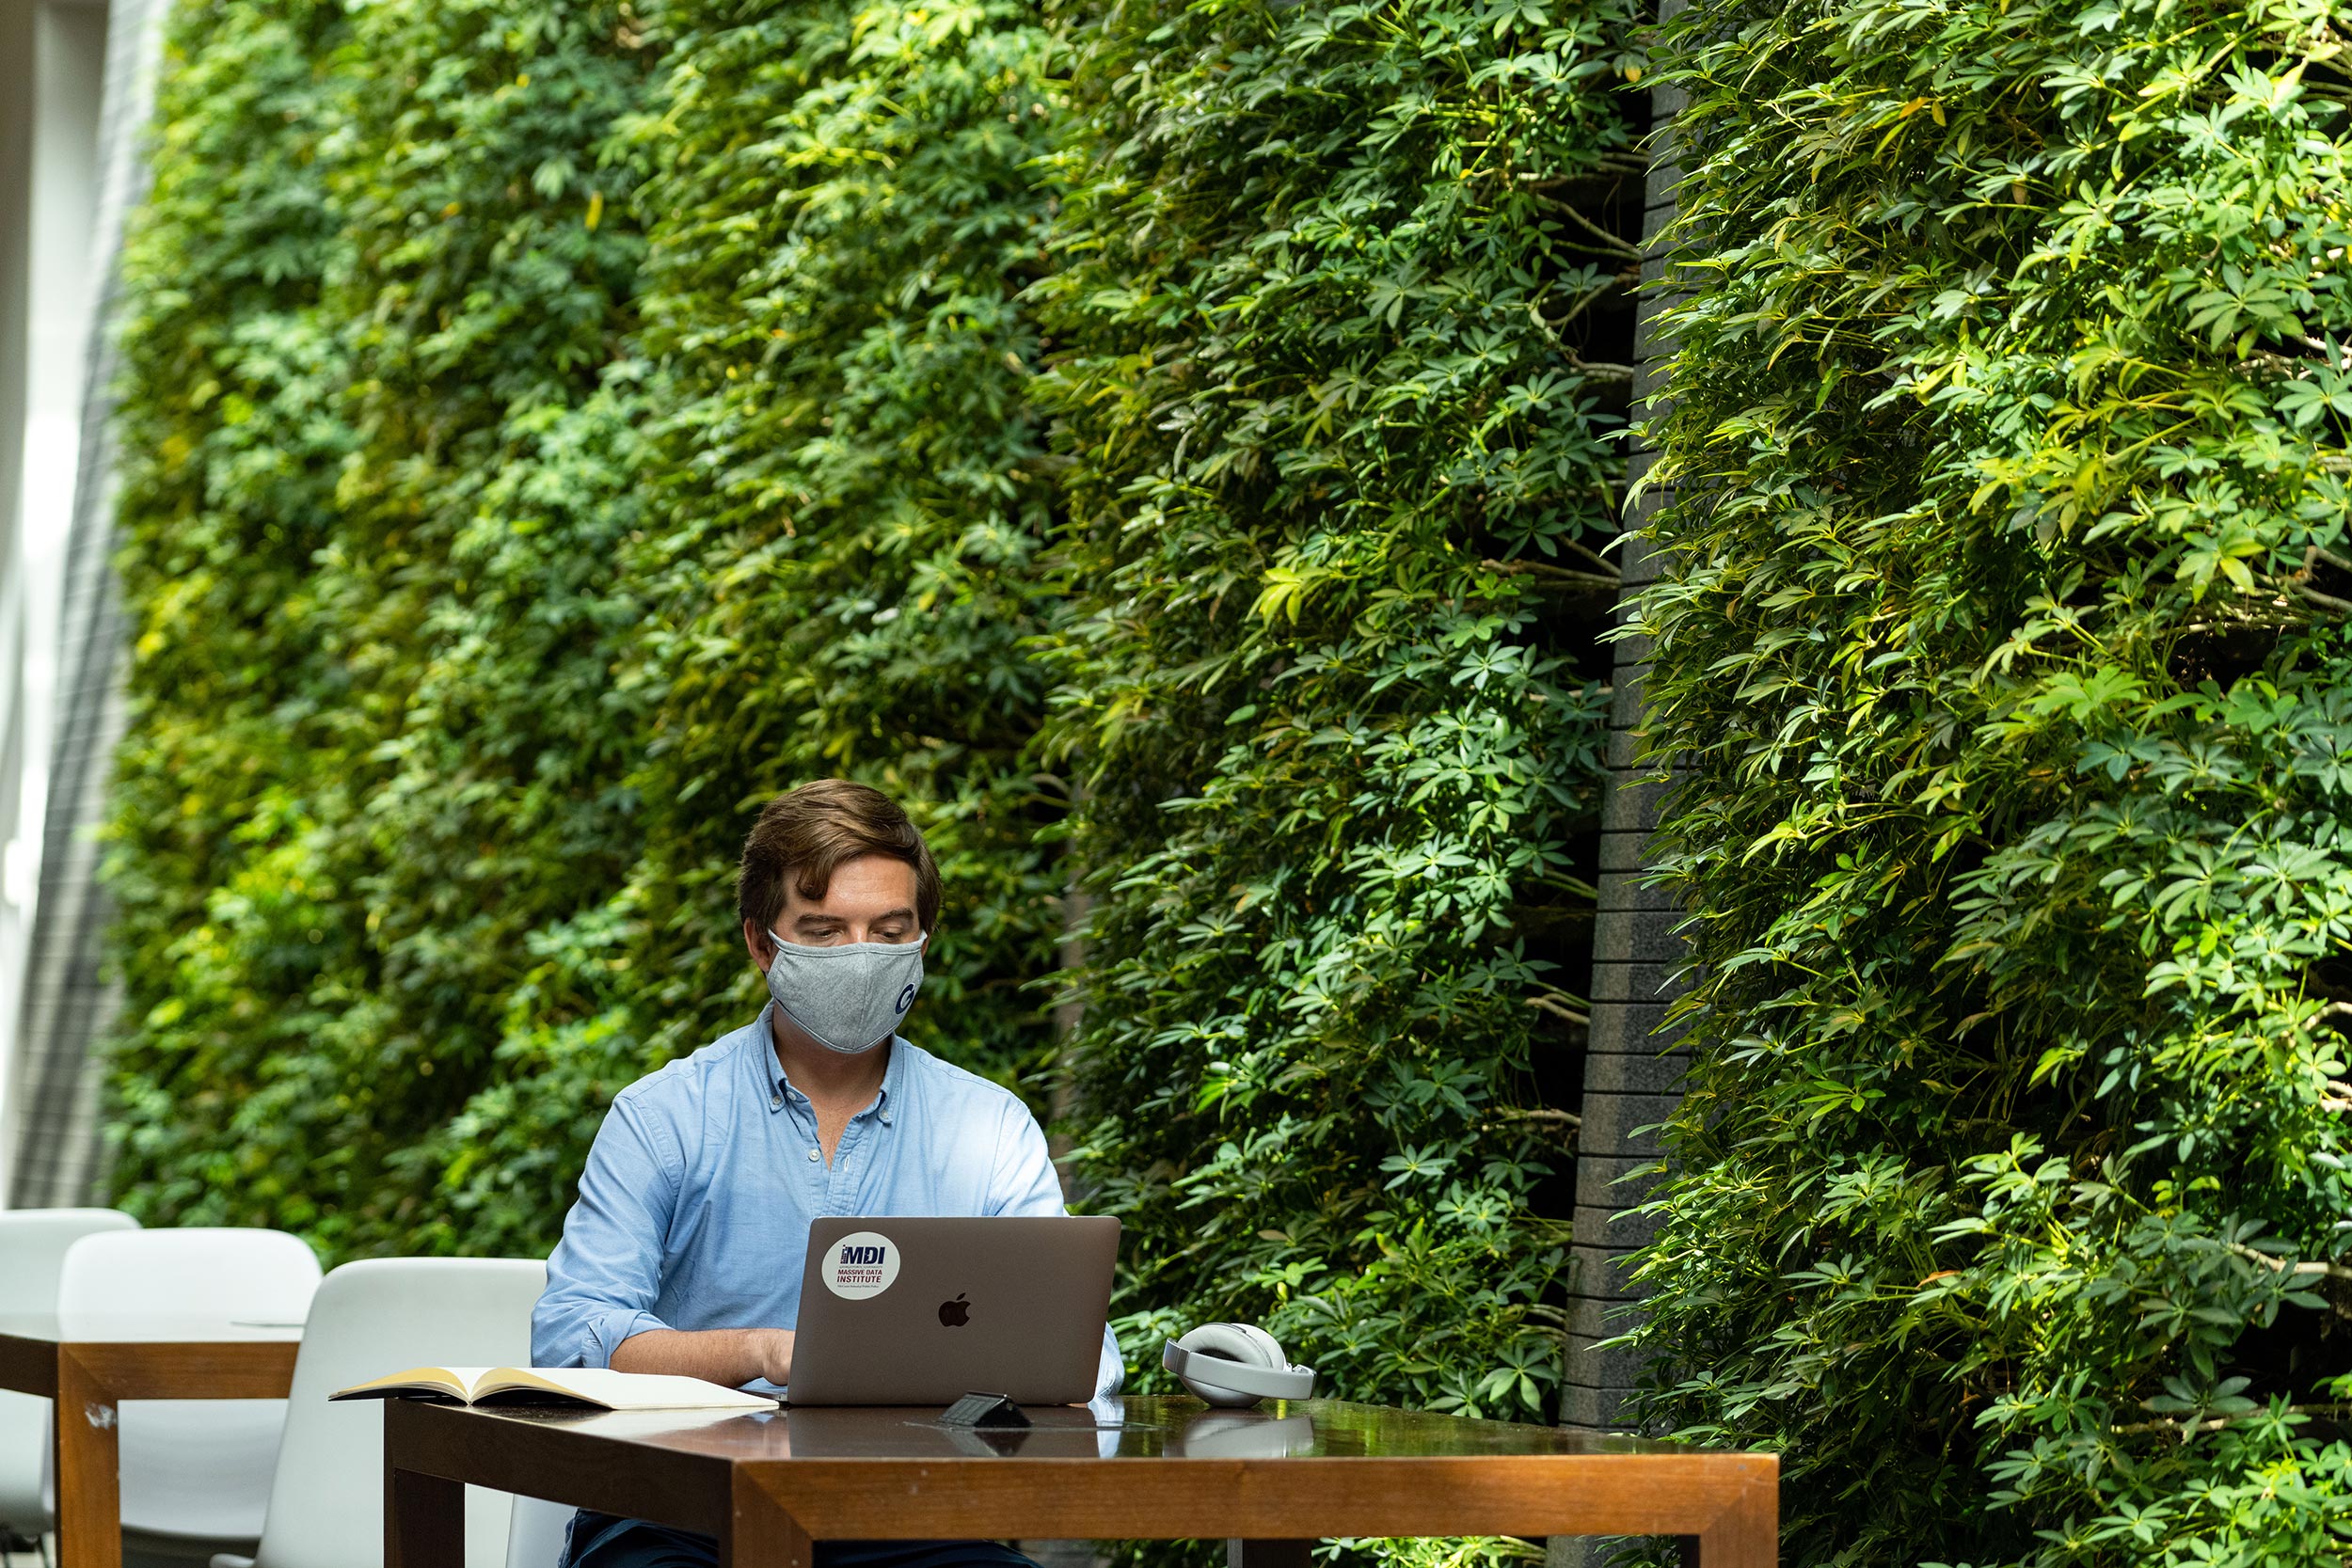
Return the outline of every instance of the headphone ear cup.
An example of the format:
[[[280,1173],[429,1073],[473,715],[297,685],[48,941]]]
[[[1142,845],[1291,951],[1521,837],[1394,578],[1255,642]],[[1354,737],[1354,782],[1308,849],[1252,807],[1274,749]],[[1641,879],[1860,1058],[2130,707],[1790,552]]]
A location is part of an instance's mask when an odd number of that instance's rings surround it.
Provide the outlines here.
[[[1190,1330],[1175,1342],[1180,1349],[1193,1354],[1192,1367],[1200,1370],[1200,1376],[1184,1375],[1180,1379],[1196,1395],[1213,1406],[1240,1407],[1257,1403],[1258,1396],[1225,1387],[1210,1380],[1214,1373],[1200,1363],[1221,1358],[1252,1367],[1281,1367],[1279,1346],[1268,1336],[1251,1326],[1229,1323],[1206,1323]],[[1274,1347],[1271,1360],[1267,1355],[1267,1347]]]

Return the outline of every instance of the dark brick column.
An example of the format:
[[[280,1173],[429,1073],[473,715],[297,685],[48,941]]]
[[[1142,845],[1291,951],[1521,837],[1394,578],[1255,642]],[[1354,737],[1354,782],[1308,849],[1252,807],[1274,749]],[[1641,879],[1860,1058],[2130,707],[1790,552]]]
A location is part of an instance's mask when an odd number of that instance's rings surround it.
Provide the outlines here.
[[[1595,933],[1592,1014],[1578,1148],[1564,1425],[1593,1430],[1622,1429],[1621,1404],[1638,1381],[1638,1364],[1629,1353],[1592,1348],[1629,1326],[1618,1310],[1634,1298],[1622,1269],[1626,1253],[1647,1239],[1647,1223],[1624,1212],[1643,1200],[1642,1184],[1621,1180],[1658,1155],[1655,1134],[1635,1132],[1661,1121],[1674,1108],[1684,1061],[1662,1024],[1684,948],[1675,931],[1679,916],[1665,895],[1642,885],[1646,848],[1665,786],[1635,763],[1648,650],[1645,639],[1616,642],[1609,757],[1613,779],[1604,812],[1598,911]],[[1657,238],[1673,215],[1677,172],[1670,126],[1679,95],[1654,88],[1651,166],[1645,183],[1644,283],[1636,330],[1636,419],[1656,411],[1651,400],[1661,379],[1656,322],[1662,300],[1654,291],[1665,269]],[[1622,548],[1620,606],[1657,576],[1657,562],[1645,544],[1631,540]],[[1654,459],[1646,446],[1636,445],[1629,456],[1629,480],[1644,476]],[[1628,521],[1645,525],[1661,498],[1651,491]],[[1680,9],[1685,0],[1661,0],[1661,20]]]

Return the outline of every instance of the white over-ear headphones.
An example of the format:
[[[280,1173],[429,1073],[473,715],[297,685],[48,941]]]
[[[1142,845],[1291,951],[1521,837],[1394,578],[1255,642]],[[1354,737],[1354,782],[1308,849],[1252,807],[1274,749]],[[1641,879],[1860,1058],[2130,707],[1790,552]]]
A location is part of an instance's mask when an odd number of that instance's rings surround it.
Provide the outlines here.
[[[1252,1404],[1262,1398],[1302,1400],[1311,1397],[1315,1373],[1313,1368],[1289,1364],[1280,1346],[1270,1335],[1252,1325],[1221,1323],[1202,1325],[1166,1344],[1162,1367],[1175,1374],[1193,1393],[1214,1406],[1239,1407]]]

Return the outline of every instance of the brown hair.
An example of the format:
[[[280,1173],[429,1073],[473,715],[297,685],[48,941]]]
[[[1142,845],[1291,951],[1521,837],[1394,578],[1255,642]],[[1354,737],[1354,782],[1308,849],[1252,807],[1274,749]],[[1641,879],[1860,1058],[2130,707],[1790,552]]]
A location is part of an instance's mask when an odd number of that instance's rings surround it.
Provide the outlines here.
[[[940,873],[920,833],[902,808],[877,789],[854,782],[828,779],[806,783],[767,802],[745,843],[738,876],[739,914],[766,930],[783,913],[787,879],[805,899],[823,898],[837,866],[858,857],[880,854],[904,861],[915,870],[917,916],[924,933],[932,932],[941,900]]]

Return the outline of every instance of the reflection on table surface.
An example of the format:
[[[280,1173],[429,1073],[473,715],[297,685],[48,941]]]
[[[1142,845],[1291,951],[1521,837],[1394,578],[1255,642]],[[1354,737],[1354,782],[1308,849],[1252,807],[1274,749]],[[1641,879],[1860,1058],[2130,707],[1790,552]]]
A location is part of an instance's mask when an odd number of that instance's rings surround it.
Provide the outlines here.
[[[301,1340],[302,1323],[234,1320],[222,1316],[126,1311],[121,1313],[27,1314],[0,1314],[0,1337],[54,1343],[293,1343]]]
[[[1213,1409],[1190,1397],[1129,1396],[1081,1406],[1026,1407],[1028,1429],[971,1429],[942,1426],[937,1407],[791,1407],[749,1414],[709,1411],[586,1412],[551,1406],[512,1407],[458,1412],[481,1419],[519,1423],[623,1443],[742,1461],[802,1459],[1239,1459],[1380,1457],[1388,1458],[1691,1452],[1681,1446],[1330,1401],[1270,1402],[1249,1410]]]

